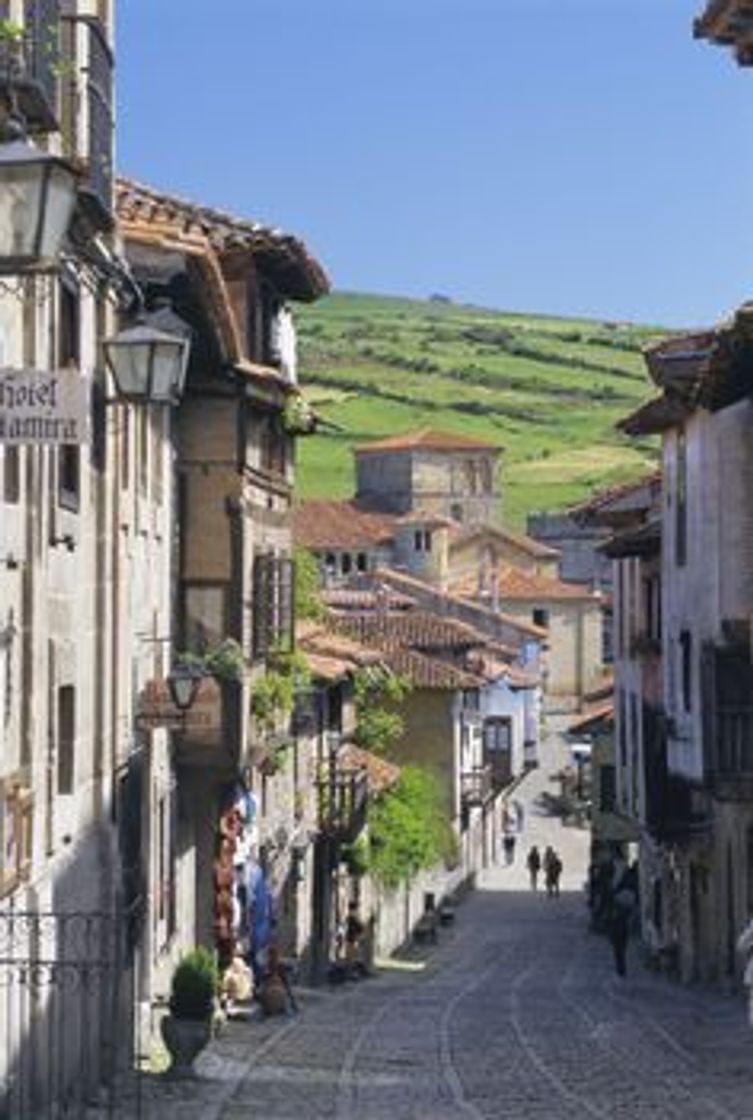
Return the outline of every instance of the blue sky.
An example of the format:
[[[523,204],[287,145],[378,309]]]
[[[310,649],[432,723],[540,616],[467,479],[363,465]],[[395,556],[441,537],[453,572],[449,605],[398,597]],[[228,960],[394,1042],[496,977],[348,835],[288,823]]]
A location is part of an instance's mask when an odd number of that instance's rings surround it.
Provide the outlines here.
[[[120,169],[133,177],[302,235],[341,289],[424,296],[440,291],[462,301],[509,309],[627,319],[682,326],[710,323],[753,294],[753,72],[735,67],[729,53],[692,39],[692,22],[705,0],[215,0],[119,0],[118,56]]]

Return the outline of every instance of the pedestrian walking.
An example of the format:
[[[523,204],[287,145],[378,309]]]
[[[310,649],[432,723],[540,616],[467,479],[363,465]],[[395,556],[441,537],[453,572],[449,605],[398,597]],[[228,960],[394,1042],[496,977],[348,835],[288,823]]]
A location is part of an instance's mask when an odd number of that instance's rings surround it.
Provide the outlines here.
[[[541,857],[537,847],[534,844],[529,851],[527,859],[527,868],[529,873],[531,889],[536,892],[538,885],[538,877],[541,866]]]
[[[615,969],[618,975],[622,977],[626,976],[627,948],[631,925],[637,906],[637,872],[634,867],[626,868],[621,862],[617,868],[613,882],[609,924],[609,937],[613,950]]]
[[[552,858],[550,872],[552,884],[552,895],[558,898],[560,894],[560,879],[563,868],[563,864],[559,854],[555,851]]]
[[[503,838],[503,847],[505,855],[505,862],[508,866],[512,864],[514,860],[514,855],[516,842],[516,838],[515,834],[511,832],[506,832]]]
[[[515,799],[513,803],[516,817],[516,825],[518,833],[522,832],[524,828],[525,812],[523,804],[520,800]]]
[[[545,851],[543,859],[543,865],[546,893],[549,898],[554,897],[555,889],[555,870],[557,862],[557,857],[553,848],[549,844]]]

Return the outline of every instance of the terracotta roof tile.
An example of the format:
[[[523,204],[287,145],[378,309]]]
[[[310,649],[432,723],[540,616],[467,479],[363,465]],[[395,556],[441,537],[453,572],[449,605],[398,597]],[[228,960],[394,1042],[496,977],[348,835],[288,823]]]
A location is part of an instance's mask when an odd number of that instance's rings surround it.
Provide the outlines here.
[[[364,588],[335,587],[322,589],[321,598],[325,605],[336,611],[366,611],[380,609],[393,611],[398,610],[407,610],[415,606],[415,601],[408,596],[389,589],[380,590],[369,587]]]
[[[357,446],[355,450],[357,454],[388,451],[418,450],[443,451],[500,451],[500,447],[488,441],[456,433],[425,428]]]
[[[520,634],[530,637],[547,640],[548,632],[545,628],[535,625],[503,611],[492,611],[487,605],[478,602],[472,594],[441,592],[417,578],[387,567],[377,569],[376,576],[384,582],[410,593],[414,588],[417,595],[428,592],[436,596],[437,601],[444,601],[447,605],[447,613],[451,612],[454,603],[462,605],[467,604],[481,612],[486,612]]]
[[[590,708],[581,714],[568,725],[568,732],[572,734],[577,734],[592,730],[597,723],[613,720],[614,714],[614,705],[612,700]]]
[[[581,584],[570,583],[531,572],[509,565],[503,565],[499,571],[499,594],[502,605],[506,601],[528,601],[535,602],[558,601],[589,601],[600,602],[600,595]],[[452,593],[468,598],[477,597],[478,581],[475,575],[464,576],[450,587]]]
[[[450,533],[453,546],[459,546],[468,542],[479,536],[491,534],[518,547],[535,558],[546,559],[556,559],[561,555],[560,551],[542,543],[526,534],[514,531],[501,525],[477,525],[463,526],[453,522],[454,530]]]
[[[382,659],[379,650],[366,647],[350,636],[334,629],[327,624],[306,621],[296,624],[296,641],[298,649],[306,659],[313,676],[332,681],[340,679],[364,666],[380,663]]]
[[[448,662],[405,648],[383,650],[384,661],[393,672],[408,679],[414,687],[435,690],[454,690],[478,688],[485,683],[482,678],[459,668]]]
[[[378,796],[394,786],[400,778],[401,771],[399,766],[353,744],[345,744],[338,755],[338,765],[346,769],[366,770],[368,778],[368,788],[371,795]]]
[[[293,530],[296,543],[311,549],[320,550],[343,548],[351,549],[389,543],[393,536],[394,516],[366,510],[353,500],[311,500],[296,506],[293,511]]]
[[[396,613],[374,612],[338,615],[333,622],[338,630],[363,643],[383,649],[412,648],[422,651],[432,651],[439,650],[458,651],[485,644],[485,637],[472,627],[441,615],[422,610],[409,610]]]
[[[124,178],[119,178],[116,183],[116,207],[119,221],[123,223],[179,227],[186,235],[194,232],[207,238],[218,253],[247,251],[258,261],[263,270],[273,273],[284,295],[303,300],[315,299],[329,291],[330,285],[324,270],[299,239],[282,231],[208,207]]]

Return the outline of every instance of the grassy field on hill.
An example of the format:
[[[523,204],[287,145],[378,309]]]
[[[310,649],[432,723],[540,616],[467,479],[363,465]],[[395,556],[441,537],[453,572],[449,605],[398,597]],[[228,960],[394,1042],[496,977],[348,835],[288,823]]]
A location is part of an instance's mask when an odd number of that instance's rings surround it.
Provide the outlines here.
[[[560,509],[589,495],[595,489],[633,478],[655,466],[658,447],[651,439],[639,444],[616,433],[614,423],[651,395],[640,348],[662,330],[633,325],[491,311],[438,300],[421,301],[340,293],[297,311],[301,359],[301,382],[309,402],[338,429],[325,431],[299,442],[298,494],[302,497],[349,496],[353,490],[352,448],[355,444],[421,427],[458,431],[493,441],[504,448],[503,497],[505,520],[522,526],[529,512]]]

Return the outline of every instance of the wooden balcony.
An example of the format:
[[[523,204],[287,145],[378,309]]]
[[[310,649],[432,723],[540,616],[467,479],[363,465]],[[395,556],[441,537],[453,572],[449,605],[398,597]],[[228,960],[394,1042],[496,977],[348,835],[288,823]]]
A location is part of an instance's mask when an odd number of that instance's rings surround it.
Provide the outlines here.
[[[472,768],[466,771],[461,772],[460,779],[460,789],[461,803],[464,808],[483,806],[490,798],[493,792],[492,771],[491,766],[485,765]]]
[[[366,823],[368,796],[368,776],[364,769],[349,769],[341,768],[334,759],[333,764],[327,765],[324,773],[317,782],[319,810],[318,817],[319,828],[322,833],[342,842],[350,842],[355,839]]]

